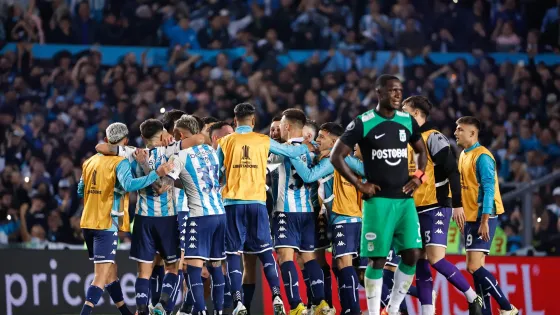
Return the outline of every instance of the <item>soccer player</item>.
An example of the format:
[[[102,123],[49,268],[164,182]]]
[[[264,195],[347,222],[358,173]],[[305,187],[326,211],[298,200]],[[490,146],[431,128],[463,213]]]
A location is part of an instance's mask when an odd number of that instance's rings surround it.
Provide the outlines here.
[[[307,121],[303,129],[303,133],[304,141],[309,142],[315,141],[319,132],[320,128],[318,124],[313,120],[307,120]]]
[[[363,193],[363,221],[360,252],[362,256],[370,258],[365,280],[369,315],[379,315],[383,277],[383,268],[392,243],[402,259],[395,273],[395,281],[388,307],[381,313],[391,315],[398,314],[400,304],[404,299],[413,279],[416,265],[422,243],[418,218],[411,193],[422,184],[426,162],[425,147],[416,122],[410,115],[399,111],[402,99],[402,85],[399,79],[390,75],[381,75],[376,82],[376,90],[379,102],[376,108],[360,115],[348,125],[345,132],[336,143],[331,154],[331,161],[336,170]],[[343,159],[349,155],[357,142],[362,152],[367,183],[363,183],[352,171]],[[408,142],[418,155],[417,172],[410,178],[408,172]]]
[[[226,218],[220,190],[219,177],[219,160],[215,151],[208,144],[202,144],[185,150],[181,150],[175,159],[181,171],[179,176],[187,194],[189,217],[187,221],[181,220],[180,227],[187,232],[181,234],[181,246],[187,266],[187,283],[189,291],[193,298],[195,314],[205,314],[206,309],[202,279],[202,269],[204,261],[209,261],[207,267],[212,279],[212,296],[214,304],[214,314],[221,314],[223,309],[225,280],[220,262],[225,259],[225,238]],[[180,134],[182,139],[192,137],[200,132],[198,122],[194,117],[186,115],[177,120],[175,127],[176,133]]]
[[[297,280],[297,271],[293,260],[295,251],[301,256],[309,281],[312,294],[312,302],[315,307],[315,314],[326,314],[331,309],[324,299],[324,275],[314,253],[315,247],[315,216],[310,196],[310,189],[294,171],[290,159],[274,155],[270,159],[271,163],[280,163],[278,170],[279,176],[277,198],[273,221],[274,245],[277,252],[283,279],[291,309],[290,314],[295,315],[305,313],[306,309],[302,301],[299,291],[299,284]],[[291,146],[298,147],[304,142],[302,130],[306,122],[306,117],[303,111],[296,109],[288,109],[283,112],[280,126],[281,138]],[[310,168],[314,155],[306,152],[299,156]]]
[[[315,244],[330,245],[327,236],[326,230],[330,229],[330,234],[334,237],[333,248],[333,256],[337,265],[332,265],[338,278],[339,292],[342,309],[342,314],[361,314],[358,295],[359,278],[353,265],[353,258],[358,256],[358,251],[360,244],[361,222],[361,210],[358,200],[358,192],[354,186],[349,183],[335,171],[329,159],[330,152],[336,141],[342,134],[344,129],[341,125],[334,123],[326,123],[321,125],[317,142],[321,153],[318,164],[309,169],[304,161],[297,159],[291,159],[292,164],[303,181],[307,183],[319,182],[319,200],[322,201],[319,214],[325,217],[329,216],[329,222],[317,220],[318,227],[326,231],[322,233],[321,229]],[[362,162],[356,158],[348,156],[345,161],[354,169],[359,169],[363,173]],[[330,277],[330,268],[322,267],[327,279],[327,273]],[[330,314],[336,314],[336,310],[330,305]],[[330,281],[325,281],[325,286],[330,285]],[[325,287],[325,294],[331,293]],[[315,254],[319,256],[319,251]]]
[[[471,116],[466,116],[458,119],[455,133],[457,144],[465,149],[460,153],[459,168],[462,191],[462,204],[465,210],[466,222],[464,227],[465,243],[467,258],[467,270],[473,276],[478,295],[485,298],[481,309],[483,314],[491,314],[491,306],[488,292],[496,300],[500,307],[500,315],[514,315],[520,313],[507,299],[494,276],[484,267],[485,257],[489,252],[498,221],[498,215],[502,214],[504,210],[499,189],[495,161],[494,157],[488,149],[478,143],[478,137],[481,125],[479,120]]]
[[[482,300],[470,286],[468,282],[455,265],[445,259],[449,223],[452,216],[461,230],[463,230],[465,219],[461,198],[461,186],[459,173],[455,156],[447,138],[437,130],[427,119],[433,105],[425,96],[412,96],[403,101],[403,111],[409,113],[418,123],[426,148],[428,159],[426,167],[426,183],[418,188],[414,194],[414,199],[419,216],[420,226],[424,249],[417,264],[416,275],[416,282],[423,315],[432,315],[436,312],[432,297],[433,283],[430,265],[440,273],[460,291],[465,295],[469,305],[469,314],[474,315],[482,314]],[[409,173],[416,170],[413,152],[409,152]]]
[[[128,212],[128,192],[145,188],[155,182],[159,177],[164,176],[172,169],[172,164],[168,163],[160,165],[156,171],[152,171],[146,176],[133,179],[129,161],[121,157],[105,156],[98,154],[85,161],[82,168],[82,177],[78,185],[78,195],[84,198],[84,207],[80,223],[88,251],[90,260],[94,260],[94,268],[95,276],[86,294],[86,301],[81,311],[81,315],[91,314],[92,310],[103,294],[103,288],[107,289],[111,298],[122,315],[131,315],[123,300],[123,294],[117,274],[115,259],[118,240],[118,231],[130,232],[130,222]],[[114,145],[126,145],[128,141],[128,130],[125,124],[119,123],[113,123],[106,128],[106,141]]]
[[[280,126],[281,116],[278,116],[278,115],[274,117],[273,118],[270,126],[269,137],[276,141],[282,143],[282,140],[280,134]]]
[[[266,207],[266,184],[267,160],[269,153],[280,154],[288,157],[308,153],[307,146],[295,147],[282,145],[264,135],[253,132],[256,111],[254,105],[247,103],[237,104],[234,110],[236,128],[235,132],[219,140],[218,154],[224,170],[225,184],[222,192],[228,221],[226,237],[226,249],[231,287],[235,308],[232,314],[247,314],[246,308],[243,304],[241,292],[242,274],[240,253],[253,254],[258,256],[262,263],[265,274],[273,295],[274,314],[284,314],[285,310],[281,299],[277,266],[272,253],[272,242],[268,215]]]
[[[217,150],[218,144],[218,140],[234,132],[233,127],[228,123],[224,121],[219,121],[210,126],[208,129],[209,136],[212,142],[212,147],[216,150]]]

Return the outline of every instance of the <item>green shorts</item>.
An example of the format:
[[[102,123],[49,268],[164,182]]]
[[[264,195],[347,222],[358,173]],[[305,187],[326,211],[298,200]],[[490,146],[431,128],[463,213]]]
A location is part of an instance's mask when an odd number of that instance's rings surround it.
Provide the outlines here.
[[[396,253],[400,253],[403,250],[415,248],[422,248],[422,241],[420,233],[420,225],[414,201],[412,198],[402,199],[396,199],[377,197],[373,197],[363,202],[363,224],[362,229],[360,255],[363,257],[387,257],[392,244]]]

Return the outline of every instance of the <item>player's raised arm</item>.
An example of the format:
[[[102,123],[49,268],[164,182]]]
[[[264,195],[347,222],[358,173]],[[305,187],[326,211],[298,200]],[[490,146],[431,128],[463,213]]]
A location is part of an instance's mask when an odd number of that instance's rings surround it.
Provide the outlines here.
[[[334,168],[329,160],[325,158],[321,160],[318,164],[310,168],[309,168],[307,163],[303,161],[299,158],[292,158],[291,162],[300,178],[306,183],[310,183],[315,182],[324,177],[334,172]]]
[[[269,149],[272,154],[279,155],[289,158],[295,158],[300,156],[309,152],[309,149],[307,145],[296,146],[284,145],[283,145],[272,139],[270,139],[270,149]]]

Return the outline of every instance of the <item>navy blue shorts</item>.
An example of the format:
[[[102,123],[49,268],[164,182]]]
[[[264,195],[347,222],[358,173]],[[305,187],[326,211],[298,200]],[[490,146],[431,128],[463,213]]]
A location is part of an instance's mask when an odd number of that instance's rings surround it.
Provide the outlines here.
[[[178,211],[178,220],[179,240],[179,248],[184,251],[186,240],[187,231],[191,230],[187,227],[188,216],[189,212],[184,211],[180,211],[179,213]]]
[[[233,254],[241,252],[251,254],[261,253],[272,249],[272,240],[270,232],[270,223],[268,213],[266,206],[258,203],[251,204],[242,204],[225,206],[227,219],[226,236],[226,253]]]
[[[422,238],[423,246],[434,246],[447,247],[447,242],[449,225],[452,215],[452,208],[447,207],[445,208],[440,208],[424,212],[418,214]]]
[[[186,236],[180,236],[185,238],[184,247],[180,247],[184,252],[184,259],[191,259],[214,260],[222,260],[226,258],[225,247],[226,221],[226,217],[225,213],[220,215],[215,215],[195,217],[190,217],[187,222]]]
[[[331,240],[330,242],[331,237],[329,229],[328,219],[326,213],[321,214],[318,212],[316,212],[316,216],[315,239],[315,250],[319,250],[329,248],[331,245]]]
[[[466,251],[485,252],[483,253],[489,254],[494,235],[498,224],[498,220],[497,217],[491,217],[488,222],[490,238],[488,242],[484,241],[478,234],[481,221],[473,222],[465,222],[465,231],[464,235],[465,239],[465,247]]]
[[[292,248],[301,252],[314,252],[315,248],[315,214],[311,212],[305,213],[275,212],[273,218],[274,247],[277,249],[280,248]]]
[[[82,231],[86,246],[88,250],[89,259],[94,261],[94,263],[115,263],[116,252],[118,244],[118,232],[113,232],[109,231],[88,229],[83,229]]]
[[[136,215],[132,234],[132,241],[130,253],[130,259],[145,263],[152,263],[157,251],[166,263],[173,263],[179,259],[179,236],[177,216],[157,217],[152,217]]]
[[[401,261],[401,257],[395,252],[394,248],[391,248],[387,257],[386,265],[397,267],[400,263]]]
[[[360,248],[361,232],[362,222],[356,223],[347,223],[332,225],[331,232],[333,236],[333,244],[332,253],[335,259],[347,255],[352,255],[352,257],[358,257],[359,250]]]

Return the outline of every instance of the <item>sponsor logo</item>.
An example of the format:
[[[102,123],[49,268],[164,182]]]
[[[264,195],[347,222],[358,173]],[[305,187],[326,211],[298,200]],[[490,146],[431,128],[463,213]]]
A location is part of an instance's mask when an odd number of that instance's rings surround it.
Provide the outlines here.
[[[185,221],[182,225],[184,227],[188,226],[187,225]]]
[[[231,271],[228,273],[232,274],[230,273],[237,274],[235,273],[239,274],[243,274],[242,273],[241,271],[236,269],[236,270]]]
[[[444,217],[443,213],[439,211],[436,213],[436,217]]]
[[[312,286],[322,284],[323,284],[325,283],[321,280],[315,280],[311,282],[310,285]]]
[[[435,232],[435,234],[444,234],[444,233],[441,229],[437,229]]]
[[[322,227],[319,231],[319,233],[324,233],[325,231],[324,227],[323,229]]]
[[[180,238],[181,241],[184,241],[185,239],[184,235],[183,237],[182,235]]]
[[[287,231],[286,230],[286,228],[282,226],[281,227],[280,226],[278,230],[281,232]]]
[[[278,237],[278,238],[283,239],[287,238],[287,236],[285,234],[281,233]]]
[[[286,221],[282,219],[279,221],[279,224],[286,224]]]
[[[260,245],[261,248],[264,248],[270,245],[267,243],[265,244]]]
[[[353,121],[351,122],[347,125],[346,130],[350,131],[354,129],[355,127],[355,122]]]
[[[275,265],[272,263],[265,263],[263,267],[264,268],[270,267]]]
[[[195,249],[197,248],[195,244],[191,243],[190,243],[188,247],[188,248]]]
[[[195,229],[191,229],[190,232],[192,234],[197,234],[196,230]]]
[[[365,239],[369,241],[375,240],[377,238],[376,233],[370,232],[369,232],[365,234]]]
[[[137,300],[139,298],[146,298],[147,300],[148,296],[148,295],[144,293],[137,293],[136,296]]]
[[[114,232],[113,235],[113,236],[117,236],[118,234],[118,232]]]
[[[287,216],[283,213],[279,213],[278,216],[280,218],[284,218]]]
[[[344,237],[344,234],[340,232],[339,231],[336,235],[337,238],[342,237]]]
[[[162,285],[162,289],[168,287],[172,289],[173,289],[173,286],[169,283],[165,283]]]
[[[182,229],[184,230],[181,230],[181,234],[185,234],[186,233],[186,229]]]
[[[344,227],[341,225],[337,225],[336,224],[335,229],[340,229]]]
[[[235,164],[232,166],[234,169],[239,168],[246,168],[257,169],[260,167],[256,164],[252,164],[252,162],[250,156],[250,148],[248,145],[244,145],[241,149],[241,163],[239,164]]]
[[[381,138],[386,134],[384,133],[380,135],[375,135],[375,138],[376,140]]]
[[[408,161],[408,150],[405,148],[394,148],[392,149],[372,149],[372,160],[378,159],[379,160],[384,160],[387,165],[394,166],[399,165],[404,158]]]
[[[436,221],[435,225],[444,225],[443,221],[439,220],[437,221]]]
[[[118,245],[117,241],[115,240],[112,245]]]
[[[191,236],[189,240],[190,241],[196,241],[197,240],[196,237],[192,236]]]
[[[373,242],[368,242],[368,251],[372,251],[374,250],[374,246]]]
[[[189,226],[193,227],[197,226],[196,222],[192,221],[189,225]]]
[[[339,241],[337,244],[337,246],[345,246],[346,245],[343,241]]]
[[[116,250],[114,248],[111,252],[111,254],[115,255],[116,254]]]

